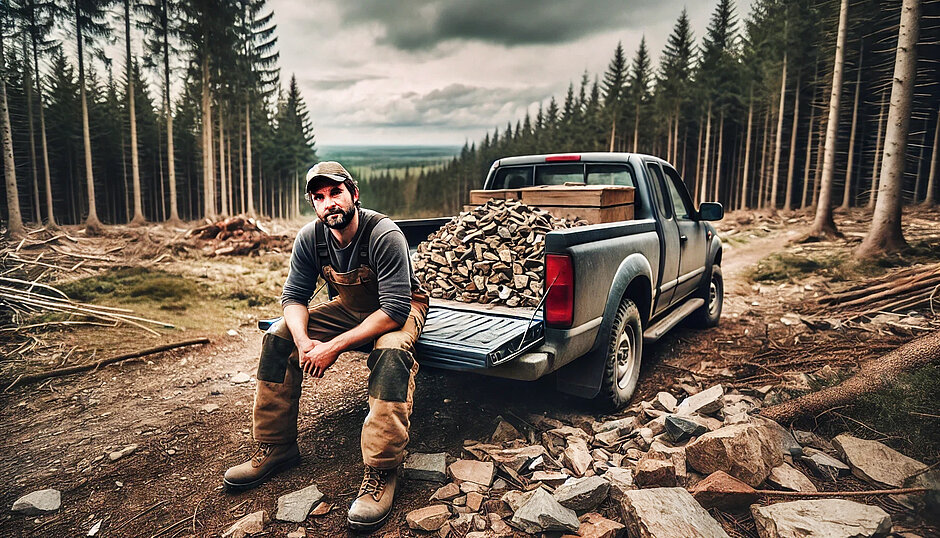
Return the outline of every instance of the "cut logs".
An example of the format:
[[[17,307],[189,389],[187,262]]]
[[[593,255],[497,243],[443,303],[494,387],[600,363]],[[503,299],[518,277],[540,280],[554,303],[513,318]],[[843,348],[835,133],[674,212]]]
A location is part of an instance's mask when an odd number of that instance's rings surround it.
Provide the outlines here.
[[[287,237],[269,234],[255,219],[236,216],[213,222],[192,229],[187,232],[185,237],[194,241],[208,254],[212,256],[229,255],[249,255],[262,250],[289,247],[291,243]]]
[[[547,212],[512,200],[491,200],[471,210],[462,212],[420,244],[414,256],[415,274],[433,297],[470,303],[503,304],[511,307],[522,306],[537,307],[542,290],[545,235],[553,230],[588,225],[584,219],[571,220],[554,217]]]
[[[935,264],[921,265],[890,273],[836,293],[823,296],[818,299],[821,312],[828,314],[850,314],[851,319],[874,315],[881,312],[906,312],[920,308],[931,309],[936,313],[940,308],[940,262]]]

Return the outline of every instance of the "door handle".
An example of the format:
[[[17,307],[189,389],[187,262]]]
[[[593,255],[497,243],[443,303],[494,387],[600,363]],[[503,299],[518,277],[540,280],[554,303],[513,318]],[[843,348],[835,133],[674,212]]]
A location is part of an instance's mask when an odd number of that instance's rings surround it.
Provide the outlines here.
[[[688,240],[688,236],[686,235],[680,235],[679,238],[681,242],[684,242]]]

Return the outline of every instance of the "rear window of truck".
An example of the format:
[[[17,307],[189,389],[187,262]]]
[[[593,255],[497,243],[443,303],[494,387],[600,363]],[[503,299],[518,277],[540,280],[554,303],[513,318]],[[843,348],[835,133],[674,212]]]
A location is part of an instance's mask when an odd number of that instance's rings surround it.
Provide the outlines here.
[[[569,183],[592,185],[612,185],[636,187],[635,175],[631,167],[626,164],[613,164],[565,163],[563,164],[548,164],[531,166],[502,167],[497,170],[490,189],[513,189],[541,185],[562,185]]]

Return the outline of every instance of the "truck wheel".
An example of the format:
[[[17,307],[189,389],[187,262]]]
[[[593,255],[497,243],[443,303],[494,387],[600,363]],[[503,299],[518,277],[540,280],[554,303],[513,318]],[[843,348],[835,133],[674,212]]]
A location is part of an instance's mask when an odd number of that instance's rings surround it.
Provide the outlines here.
[[[623,299],[614,317],[607,346],[605,367],[601,390],[597,398],[598,403],[610,409],[619,409],[628,403],[635,390],[640,370],[643,340],[642,324],[638,309],[631,299]]]
[[[721,269],[719,265],[713,265],[710,277],[707,283],[707,285],[703,283],[702,289],[697,296],[705,299],[705,304],[693,313],[690,317],[693,325],[700,328],[709,328],[717,326],[719,322],[722,309],[723,297],[723,281]]]

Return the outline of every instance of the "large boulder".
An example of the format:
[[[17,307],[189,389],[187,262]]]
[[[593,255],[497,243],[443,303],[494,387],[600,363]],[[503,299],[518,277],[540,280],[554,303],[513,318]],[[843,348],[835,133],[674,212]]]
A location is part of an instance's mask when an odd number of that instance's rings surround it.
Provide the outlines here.
[[[802,500],[763,506],[753,505],[751,510],[760,538],[862,538],[887,535],[893,526],[890,516],[880,508],[841,499],[821,499],[819,500]]]
[[[577,515],[574,511],[559,504],[551,494],[541,488],[537,488],[532,496],[514,514],[512,518],[512,524],[526,532],[534,534],[535,533],[553,531],[577,531],[580,525]]]
[[[861,479],[879,486],[898,487],[905,487],[905,479],[924,470],[927,466],[892,449],[879,442],[860,439],[847,434],[841,434],[833,439],[833,443],[849,465],[853,474]]]
[[[606,499],[611,484],[603,478],[596,476],[573,479],[557,488],[552,495],[562,505],[579,513],[583,513],[593,509]]]
[[[689,492],[682,488],[652,488],[625,492],[620,507],[622,519],[627,529],[627,535],[633,538],[729,538],[724,530],[692,496]]]
[[[676,407],[676,413],[680,415],[690,415],[696,413],[705,415],[712,414],[724,408],[724,388],[720,385],[715,385],[708,389],[686,398]]]
[[[772,469],[783,463],[779,440],[774,432],[758,424],[746,423],[726,426],[705,434],[686,446],[686,458],[689,465],[694,469],[704,474],[710,474],[716,471],[723,471],[753,487],[757,486],[766,479]]]

